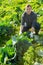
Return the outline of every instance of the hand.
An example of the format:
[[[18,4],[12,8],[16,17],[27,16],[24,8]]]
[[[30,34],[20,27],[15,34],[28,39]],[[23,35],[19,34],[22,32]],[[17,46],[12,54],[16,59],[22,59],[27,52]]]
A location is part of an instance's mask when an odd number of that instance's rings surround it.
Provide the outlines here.
[[[35,28],[33,26],[31,29],[31,32],[35,32]]]

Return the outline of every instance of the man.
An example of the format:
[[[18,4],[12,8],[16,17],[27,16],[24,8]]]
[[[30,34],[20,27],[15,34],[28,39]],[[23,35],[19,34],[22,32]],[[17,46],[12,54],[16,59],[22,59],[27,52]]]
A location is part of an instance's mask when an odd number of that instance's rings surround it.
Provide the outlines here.
[[[38,22],[37,24],[37,14],[32,11],[32,9],[31,5],[27,5],[25,11],[22,15],[21,23],[20,32],[21,33],[26,32],[31,28],[32,33],[34,30],[36,35],[37,33],[38,35],[38,33],[40,29],[40,26]]]

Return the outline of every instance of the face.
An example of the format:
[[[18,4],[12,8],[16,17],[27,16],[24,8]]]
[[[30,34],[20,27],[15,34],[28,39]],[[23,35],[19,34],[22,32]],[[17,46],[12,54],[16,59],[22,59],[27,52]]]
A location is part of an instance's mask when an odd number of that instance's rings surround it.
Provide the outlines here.
[[[26,13],[29,14],[31,13],[32,9],[30,6],[28,7],[26,7]]]

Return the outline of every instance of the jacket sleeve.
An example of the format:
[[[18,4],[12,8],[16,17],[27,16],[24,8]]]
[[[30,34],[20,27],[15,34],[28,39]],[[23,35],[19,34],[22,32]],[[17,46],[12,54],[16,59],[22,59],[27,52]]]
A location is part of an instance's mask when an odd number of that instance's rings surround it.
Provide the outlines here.
[[[37,22],[37,15],[36,13],[33,17],[35,18],[33,18],[32,27],[35,27],[35,25]]]
[[[21,20],[21,25],[24,25],[25,19],[24,15],[22,15]]]

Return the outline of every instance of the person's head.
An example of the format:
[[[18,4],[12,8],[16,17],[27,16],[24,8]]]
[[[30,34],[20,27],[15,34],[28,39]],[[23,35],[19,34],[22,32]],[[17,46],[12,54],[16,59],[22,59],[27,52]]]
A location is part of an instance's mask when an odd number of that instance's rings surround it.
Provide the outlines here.
[[[26,13],[29,14],[31,13],[32,9],[31,5],[27,5],[25,9]]]

